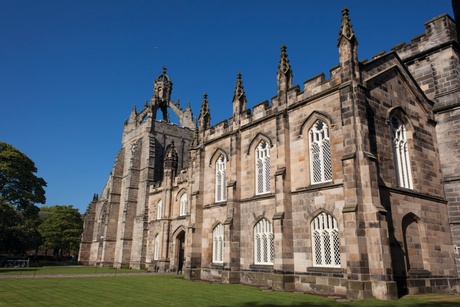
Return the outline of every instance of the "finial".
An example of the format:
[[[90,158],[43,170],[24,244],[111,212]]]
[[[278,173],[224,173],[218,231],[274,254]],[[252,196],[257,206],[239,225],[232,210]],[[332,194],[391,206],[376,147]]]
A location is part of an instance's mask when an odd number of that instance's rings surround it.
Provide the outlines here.
[[[238,100],[243,97],[245,100],[245,94],[242,79],[242,75],[239,71],[237,74],[237,78],[236,85],[234,93],[233,101]]]
[[[341,28],[339,34],[339,39],[340,41],[340,37],[343,36],[349,40],[354,36],[354,33],[351,22],[350,23],[349,13],[349,9],[345,7],[345,8],[342,9],[342,21]]]
[[[209,94],[205,93],[203,95],[203,100],[207,100],[208,95]]]
[[[287,48],[286,45],[283,44],[281,47],[281,49],[282,53],[286,53]]]
[[[166,66],[163,66],[163,74],[166,74],[167,68]]]
[[[281,47],[281,56],[278,69],[284,74],[287,74],[290,69],[291,69],[287,53],[286,54],[287,47],[283,44]]]

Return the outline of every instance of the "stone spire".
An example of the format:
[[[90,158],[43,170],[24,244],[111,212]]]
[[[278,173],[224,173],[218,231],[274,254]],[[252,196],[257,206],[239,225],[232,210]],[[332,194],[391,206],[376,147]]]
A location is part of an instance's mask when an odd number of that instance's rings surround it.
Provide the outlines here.
[[[242,74],[238,72],[237,77],[236,85],[233,98],[233,116],[236,116],[240,114],[246,110],[246,102],[247,102],[245,93],[242,80]]]
[[[281,45],[281,55],[278,68],[277,77],[278,89],[278,93],[282,92],[287,93],[287,89],[288,91],[292,86],[293,73],[289,62],[287,53],[286,52],[287,47],[285,45]]]
[[[358,42],[351,24],[349,16],[349,10],[345,7],[342,11],[342,17],[341,28],[339,34],[338,42],[339,54],[339,60],[341,68],[342,83],[350,80],[360,80],[359,64],[358,59],[357,48]]]
[[[205,93],[203,96],[203,97],[199,118],[200,123],[201,131],[203,131],[207,130],[210,126],[211,117],[208,103],[207,96],[209,96]]]

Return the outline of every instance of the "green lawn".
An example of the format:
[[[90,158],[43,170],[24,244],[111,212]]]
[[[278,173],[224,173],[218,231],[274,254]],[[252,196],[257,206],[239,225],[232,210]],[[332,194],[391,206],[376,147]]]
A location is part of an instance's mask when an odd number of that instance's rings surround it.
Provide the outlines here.
[[[15,268],[0,268],[0,276],[5,275],[45,275],[52,274],[50,275],[63,274],[108,274],[129,273],[143,273],[147,271],[143,270],[118,269],[105,267],[105,268],[96,267],[74,266],[55,266],[51,267],[37,267]]]
[[[265,292],[256,287],[233,285],[211,284],[207,282],[194,282],[182,279],[175,275],[129,276],[100,277],[62,278],[23,278],[0,279],[0,306],[189,306],[254,306],[258,307],[279,306],[420,306],[444,307],[460,305],[460,296],[440,295],[407,296],[400,300],[388,302],[372,300],[349,303],[338,303],[331,299],[318,296],[280,292]]]

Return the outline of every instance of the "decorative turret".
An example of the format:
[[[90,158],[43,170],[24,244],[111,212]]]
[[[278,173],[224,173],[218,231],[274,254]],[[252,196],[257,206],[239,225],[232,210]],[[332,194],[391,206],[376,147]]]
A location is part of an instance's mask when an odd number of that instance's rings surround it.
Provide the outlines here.
[[[200,112],[199,116],[200,126],[200,130],[203,132],[209,128],[210,127],[211,117],[208,103],[207,96],[209,96],[205,93],[203,96],[203,98]]]
[[[357,48],[358,42],[352,27],[348,13],[350,11],[345,7],[342,11],[342,19],[341,28],[339,34],[338,42],[339,54],[339,58],[341,69],[342,83],[354,79],[360,81],[360,75],[358,67],[359,65],[357,52]]]
[[[167,146],[165,155],[164,160],[164,164],[165,170],[167,169],[175,171],[177,170],[178,160],[178,155],[175,149],[175,147],[174,140],[172,140],[169,146]]]
[[[242,80],[242,74],[238,72],[237,77],[236,85],[232,102],[233,102],[233,115],[235,116],[241,114],[246,108],[246,102],[247,102],[245,93]]]
[[[154,84],[154,90],[152,98],[152,105],[154,117],[156,120],[156,113],[158,109],[161,109],[163,116],[163,121],[169,122],[169,116],[167,112],[167,108],[170,100],[171,100],[172,85],[173,85],[169,77],[166,73],[167,68],[164,65],[163,69],[163,73],[155,79]]]
[[[293,73],[289,62],[287,53],[286,52],[287,47],[283,44],[281,47],[281,55],[277,73],[278,92],[279,94],[282,92],[287,93],[287,92],[292,86]]]
[[[194,131],[194,136],[192,141],[190,145],[191,148],[195,148],[199,146],[200,145],[199,132],[198,124],[197,122]]]

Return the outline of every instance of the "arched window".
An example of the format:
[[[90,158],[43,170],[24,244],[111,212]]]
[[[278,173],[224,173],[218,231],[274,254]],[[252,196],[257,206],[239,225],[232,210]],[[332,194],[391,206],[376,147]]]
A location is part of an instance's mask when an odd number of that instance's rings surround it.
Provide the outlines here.
[[[185,216],[187,213],[188,206],[187,205],[188,201],[186,192],[181,196],[180,201],[179,215],[181,216]]]
[[[330,267],[340,267],[341,262],[340,259],[340,244],[338,228],[338,224],[335,218],[326,213],[322,212],[311,222],[312,236],[313,266]]]
[[[159,238],[160,237],[158,233],[155,237],[154,242],[154,253],[153,258],[154,260],[158,260],[159,258],[160,241]]]
[[[270,192],[270,161],[269,146],[266,141],[261,141],[256,149],[256,166],[255,164],[256,172],[256,194],[264,194]]]
[[[221,202],[226,200],[226,160],[224,155],[219,155],[221,156],[217,159],[216,166],[216,178],[215,197],[215,201],[217,202]]]
[[[269,265],[273,264],[274,256],[274,237],[272,228],[272,224],[266,219],[262,219],[255,225],[254,230],[254,256],[255,264]]]
[[[224,249],[224,227],[222,224],[219,224],[214,228],[213,233],[213,256],[212,258],[214,263],[222,263],[223,261]]]
[[[160,200],[157,205],[157,219],[161,219],[163,215],[163,207],[162,200]]]
[[[329,128],[325,122],[318,120],[313,125],[309,131],[310,164],[311,180],[312,184],[322,183],[332,181],[332,165],[330,144],[329,133]]]
[[[394,158],[396,170],[398,181],[398,185],[405,188],[412,189],[413,188],[412,179],[411,168],[409,156],[408,145],[406,133],[406,128],[402,122],[398,118],[393,116],[390,121],[391,127],[393,148]]]

